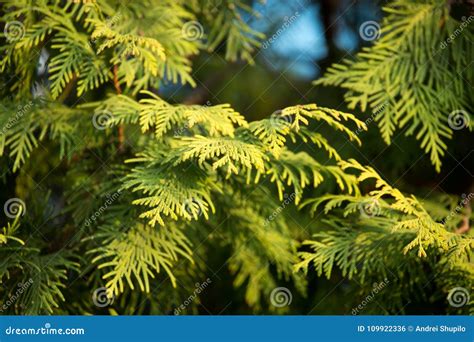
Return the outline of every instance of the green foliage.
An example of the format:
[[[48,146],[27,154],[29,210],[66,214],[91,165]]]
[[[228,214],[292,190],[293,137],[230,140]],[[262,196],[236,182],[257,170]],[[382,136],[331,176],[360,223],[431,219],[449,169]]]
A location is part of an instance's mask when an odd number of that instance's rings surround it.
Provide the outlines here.
[[[258,312],[285,312],[271,303],[272,291],[283,284],[294,290],[295,296],[306,297],[313,268],[318,276],[345,277],[366,287],[370,282],[388,278],[398,289],[386,295],[386,311],[401,309],[406,301],[420,293],[429,268],[446,277],[437,281],[436,296],[442,296],[455,286],[472,287],[472,231],[458,232],[461,223],[472,218],[469,203],[458,210],[458,197],[446,195],[425,202],[390,185],[373,168],[346,157],[335,146],[333,136],[361,145],[358,133],[368,127],[354,115],[311,103],[286,107],[266,118],[250,122],[228,104],[177,104],[158,89],[168,83],[193,88],[192,59],[203,50],[221,52],[228,61],[243,60],[249,64],[262,36],[251,27],[254,10],[243,1],[188,1],[154,0],[122,2],[111,0],[65,2],[56,0],[2,2],[1,23],[20,22],[25,34],[12,40],[5,32],[5,43],[0,48],[0,77],[9,80],[1,92],[0,133],[0,162],[6,183],[2,198],[21,198],[28,204],[0,231],[0,264],[1,295],[12,301],[6,311],[13,314],[100,314],[163,314],[179,307],[205,278],[215,280],[225,271],[224,289],[232,288],[242,307]],[[433,56],[429,60],[430,73],[422,67],[414,71],[407,64],[419,65],[428,52],[413,46],[421,44],[437,44],[454,24],[443,9],[431,17],[418,10],[432,5],[417,2],[403,10],[405,2],[397,1],[386,20],[383,38],[357,60],[330,72],[323,82],[349,88],[348,100],[363,107],[387,103],[379,122],[387,142],[396,126],[410,125],[409,133],[420,127],[423,145],[437,168],[445,148],[442,139],[451,135],[441,115],[448,108],[465,108],[470,100],[464,83],[453,75],[466,61],[457,54],[448,55],[455,63],[448,68]],[[104,287],[110,306],[107,310],[94,303],[93,291]],[[183,310],[195,313],[207,296],[203,294]],[[455,48],[472,52],[464,41],[469,35],[457,38]],[[456,82],[440,96],[441,82]],[[445,18],[445,27],[431,31],[440,18]],[[49,67],[42,73],[38,64],[46,59]],[[15,290],[18,284],[30,284],[18,295]],[[393,55],[404,61],[392,62]],[[418,84],[410,78],[420,77]]]
[[[12,223],[8,222],[6,227],[2,228],[3,233],[0,233],[0,242],[1,244],[5,244],[10,240],[14,240],[20,243],[20,244],[24,244],[24,242],[14,236],[15,232],[19,229],[20,225],[19,222],[19,218],[21,214],[17,215]]]
[[[441,162],[447,148],[446,141],[452,137],[454,129],[459,129],[469,125],[471,129],[469,109],[474,105],[470,89],[474,79],[473,69],[468,66],[470,62],[466,56],[471,56],[474,52],[472,42],[473,37],[472,25],[460,22],[450,17],[447,2],[438,0],[422,1],[395,0],[383,8],[386,14],[381,24],[381,37],[370,47],[363,48],[353,61],[348,59],[331,67],[323,78],[315,82],[319,84],[339,86],[347,90],[345,97],[350,109],[359,106],[364,111],[370,111],[378,125],[384,141],[389,145],[397,128],[402,130],[407,135],[415,135],[422,149],[428,154],[437,171],[441,169]],[[449,125],[449,114],[455,111],[463,111],[463,116],[456,119],[464,121]]]
[[[425,258],[425,263],[442,274],[459,271],[468,290],[473,284],[472,272],[466,270],[472,268],[474,238],[470,236],[464,236],[458,233],[445,224],[445,216],[437,214],[440,208],[430,209],[430,205],[424,205],[414,195],[406,196],[383,180],[372,167],[364,167],[354,160],[340,162],[343,170],[356,170],[358,182],[375,181],[375,188],[367,196],[335,195],[325,195],[318,198],[306,200],[301,206],[309,205],[313,214],[320,208],[327,214],[331,212],[341,210],[340,217],[329,216],[324,223],[330,228],[314,235],[314,240],[308,240],[303,243],[311,250],[298,253],[301,260],[295,267],[296,271],[301,269],[307,272],[312,265],[318,274],[330,278],[335,268],[339,268],[343,275],[350,279],[356,278],[362,283],[387,279],[409,284],[408,294],[414,292],[413,288],[425,280],[420,259]],[[395,299],[402,309],[404,297]],[[463,213],[455,213],[457,217],[458,222]],[[445,290],[447,294],[454,286]],[[445,206],[443,213],[449,212]]]
[[[56,99],[66,88],[69,83],[77,81],[77,95],[80,96],[86,92],[115,79],[112,70],[116,67],[116,77],[120,85],[135,94],[140,90],[164,82],[196,84],[191,76],[191,56],[195,55],[203,48],[213,51],[226,39],[227,59],[235,60],[239,57],[252,62],[251,53],[259,44],[256,38],[261,38],[261,34],[251,29],[243,20],[240,13],[242,9],[253,14],[249,8],[239,1],[220,2],[214,6],[202,6],[198,3],[189,4],[185,1],[158,1],[126,2],[121,5],[115,1],[69,2],[64,6],[57,0],[39,2],[24,0],[22,1],[5,1],[2,6],[15,8],[6,13],[1,21],[8,22],[24,18],[21,22],[24,27],[24,37],[8,41],[0,50],[3,55],[0,61],[0,71],[4,71],[11,67],[17,67],[25,81],[34,78],[34,68],[25,69],[32,60],[38,60],[41,51],[47,49],[54,53],[49,64],[49,80],[51,84],[51,96]],[[196,20],[197,8],[202,8],[204,16],[211,17],[213,11],[219,11],[224,28],[214,19],[207,45],[201,42],[205,36],[204,27]],[[19,95],[29,93],[29,87],[27,82],[16,81],[10,89],[18,89]]]
[[[0,115],[0,123],[2,130],[0,133],[0,155],[7,154],[13,161],[12,171],[17,171],[25,162],[35,148],[37,148],[47,137],[58,141],[60,148],[60,158],[67,156],[71,156],[73,152],[94,144],[93,141],[85,142],[78,135],[78,130],[93,131],[93,127],[82,122],[78,119],[88,114],[85,111],[75,108],[55,104],[51,102],[40,99],[33,99],[27,102],[20,102],[4,101],[1,105],[3,109]]]
[[[244,2],[239,0],[233,0],[224,2],[219,0],[203,0],[199,1],[195,1],[194,7],[196,11],[202,12],[204,19],[210,30],[207,38],[208,42],[208,50],[212,51],[218,48],[221,44],[225,42],[226,52],[225,56],[227,60],[234,61],[241,59],[245,60],[253,64],[252,54],[260,45],[259,40],[265,37],[263,34],[251,28],[249,24],[244,20],[244,16],[254,16],[259,15],[253,9]]]
[[[162,268],[168,275],[172,283],[176,287],[176,280],[170,268],[180,255],[192,261],[191,256],[192,252],[189,246],[189,242],[176,226],[163,228],[158,231],[148,226],[139,224],[126,230],[121,230],[116,227],[102,226],[92,238],[96,241],[100,241],[101,247],[91,250],[90,253],[99,255],[93,259],[93,263],[99,263],[99,269],[110,270],[103,277],[107,282],[106,286],[112,295],[117,295],[124,291],[124,279],[133,291],[135,281],[137,282],[141,291],[150,292],[150,278],[154,278],[154,272],[160,273]]]

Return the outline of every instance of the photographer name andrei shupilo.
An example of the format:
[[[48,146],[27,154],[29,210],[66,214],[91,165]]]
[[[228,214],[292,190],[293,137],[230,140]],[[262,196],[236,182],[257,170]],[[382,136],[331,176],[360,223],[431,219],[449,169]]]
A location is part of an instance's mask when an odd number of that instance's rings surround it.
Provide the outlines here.
[[[420,326],[418,324],[414,330],[416,332],[442,332],[457,333],[461,333],[466,332],[466,327],[464,326],[459,325],[455,326],[439,325],[432,325]]]

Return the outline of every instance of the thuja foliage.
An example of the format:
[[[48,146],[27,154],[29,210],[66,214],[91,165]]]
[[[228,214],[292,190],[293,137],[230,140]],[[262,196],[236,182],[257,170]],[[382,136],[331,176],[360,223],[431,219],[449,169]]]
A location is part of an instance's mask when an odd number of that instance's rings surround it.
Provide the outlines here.
[[[473,106],[472,86],[474,79],[474,72],[470,65],[474,47],[472,43],[474,32],[470,24],[474,18],[468,14],[457,20],[450,15],[449,2],[442,0],[413,1],[397,0],[384,7],[385,16],[381,23],[379,32],[366,32],[373,35],[381,35],[372,46],[363,48],[354,59],[347,59],[331,67],[326,75],[315,83],[339,86],[347,90],[345,98],[350,108],[360,107],[363,111],[372,112],[385,142],[390,143],[397,129],[401,130],[406,136],[413,135],[420,141],[420,146],[430,157],[432,163],[438,172],[441,168],[442,158],[447,148],[446,141],[451,139],[456,130],[466,126],[472,130],[471,118],[469,113]],[[456,112],[464,113],[455,120]],[[455,114],[449,119],[449,113]],[[448,120],[452,120],[450,126]]]
[[[2,192],[7,220],[0,235],[0,291],[5,303],[2,312],[17,314],[85,314],[90,313],[131,314],[170,313],[194,293],[196,284],[208,278],[219,284],[218,276],[209,270],[227,269],[229,279],[219,281],[235,289],[234,297],[241,297],[245,307],[253,312],[285,310],[270,303],[271,292],[283,283],[304,297],[308,295],[308,273],[329,277],[338,272],[364,289],[387,278],[392,288],[377,299],[386,312],[399,312],[412,297],[423,296],[427,278],[436,275],[436,298],[424,298],[428,301],[444,300],[454,286],[472,290],[474,277],[472,265],[472,230],[459,231],[459,224],[471,218],[467,205],[456,211],[458,199],[453,196],[422,201],[391,186],[375,170],[352,159],[345,160],[323,132],[329,131],[361,145],[357,132],[367,128],[355,115],[313,104],[300,104],[283,109],[262,120],[249,122],[228,104],[179,104],[167,100],[157,92],[165,84],[195,85],[192,75],[192,57],[221,48],[227,61],[243,60],[252,64],[252,53],[259,47],[261,34],[253,30],[243,18],[256,14],[242,1],[73,1],[4,1],[1,21],[24,30],[19,36],[5,35],[1,51],[2,99],[0,149],[4,186]],[[184,309],[195,313],[206,292]],[[461,85],[451,89],[459,102],[466,95]],[[433,133],[429,119],[422,119],[416,124]],[[282,202],[291,213],[282,215]],[[103,289],[105,297],[98,298],[97,290]],[[437,112],[432,112],[430,120],[437,120]],[[304,145],[319,153],[307,153]],[[40,64],[48,59],[46,72]],[[298,222],[309,222],[306,230]],[[418,39],[430,43],[430,36]]]

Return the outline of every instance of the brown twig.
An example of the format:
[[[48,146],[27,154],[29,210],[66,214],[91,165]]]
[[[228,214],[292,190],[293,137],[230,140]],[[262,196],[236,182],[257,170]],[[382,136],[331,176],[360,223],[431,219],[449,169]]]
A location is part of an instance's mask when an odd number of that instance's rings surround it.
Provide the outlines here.
[[[71,80],[70,80],[64,89],[62,93],[58,98],[57,100],[58,102],[62,102],[66,101],[74,87],[77,79],[77,76],[74,72]]]
[[[125,140],[124,129],[123,125],[119,125],[118,128],[118,139],[119,143],[118,148],[119,152],[122,152],[124,149],[124,142]],[[114,79],[113,77],[114,86],[118,95],[122,94],[122,92],[118,78],[118,66],[116,63],[113,68],[113,73]]]

